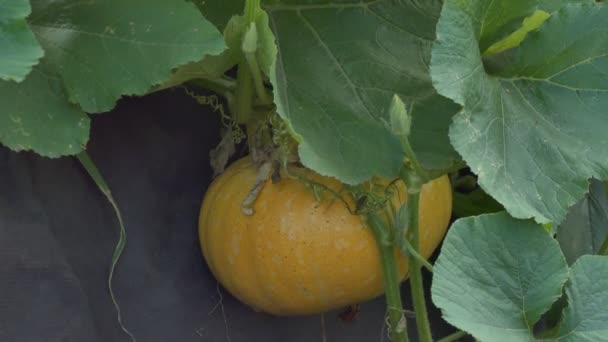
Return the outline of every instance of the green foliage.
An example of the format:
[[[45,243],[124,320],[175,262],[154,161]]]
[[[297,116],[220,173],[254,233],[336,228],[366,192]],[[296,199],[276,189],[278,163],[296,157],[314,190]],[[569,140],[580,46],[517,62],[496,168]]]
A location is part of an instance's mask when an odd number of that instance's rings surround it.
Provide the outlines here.
[[[556,241],[540,226],[530,221],[517,221],[503,212],[462,219],[454,223],[447,236],[435,266],[432,290],[433,302],[442,310],[444,318],[453,325],[470,333],[481,341],[529,341],[532,337],[531,327],[538,321],[541,316],[561,294],[561,290],[568,277],[567,265]]]
[[[100,112],[110,110],[121,95],[140,95],[146,93],[152,86],[160,83],[169,77],[172,69],[177,66],[200,59],[204,54],[216,54],[222,51],[224,46],[219,33],[212,25],[201,18],[192,5],[178,1],[94,1],[71,4],[63,2],[34,2],[33,15],[30,24],[44,48],[46,55],[42,63],[45,69],[58,74],[62,79],[67,90],[70,102],[78,103],[86,112]],[[120,17],[116,18],[116,13],[121,13]]]
[[[602,0],[533,0],[537,3],[540,10],[551,13],[556,11],[568,4],[591,4],[597,2],[602,2]]]
[[[67,101],[61,80],[44,73],[40,68],[35,68],[24,81],[18,84],[13,82],[0,81],[0,142],[15,151],[33,150],[42,155],[50,157],[57,157],[63,155],[73,155],[83,150],[88,140],[90,121],[88,117],[81,109]]]
[[[438,24],[438,39],[434,44],[431,73],[438,92],[462,105],[463,109],[454,119],[450,132],[451,141],[467,163],[478,176],[481,186],[507,209],[511,215],[520,218],[534,217],[538,222],[562,222],[569,207],[582,198],[588,187],[587,179],[593,177],[603,179],[608,177],[608,143],[605,132],[608,122],[605,109],[608,105],[608,60],[605,55],[608,51],[608,6],[600,4],[568,5],[552,15],[537,31],[530,33],[520,46],[483,60],[479,51],[496,39],[497,33],[506,29],[493,23],[491,32],[486,29],[486,21],[477,19],[507,15],[520,22],[533,11],[527,7],[511,7],[511,1],[461,1],[447,0]]]
[[[206,19],[212,23],[217,27],[223,30],[233,16],[243,14],[243,9],[245,5],[245,0],[233,0],[229,1],[213,0],[188,0],[197,6]]]
[[[608,258],[588,255],[608,250],[608,201],[603,181],[608,177],[608,6],[591,0],[418,0],[332,1],[282,0],[252,1],[195,0],[187,1],[41,1],[13,0],[0,3],[0,142],[15,151],[32,150],[44,156],[80,155],[80,160],[120,215],[108,188],[83,150],[88,142],[90,120],[88,114],[111,110],[122,95],[140,95],[189,82],[206,87],[227,99],[226,113],[214,96],[202,102],[220,109],[228,131],[214,155],[217,170],[221,170],[245,130],[251,147],[255,138],[268,142],[261,150],[282,164],[297,161],[323,175],[336,176],[350,188],[359,189],[356,205],[378,208],[384,205],[362,184],[376,176],[432,178],[466,165],[477,175],[480,187],[454,192],[455,217],[479,215],[458,220],[449,232],[436,266],[429,265],[405,237],[419,217],[413,203],[383,212],[399,237],[378,235],[389,270],[393,268],[393,242],[412,258],[412,264],[434,269],[433,301],[441,308],[447,321],[482,341],[539,341],[532,328],[544,316],[557,325],[541,334],[544,341],[607,341]],[[121,222],[121,237],[112,264],[112,272],[124,245],[124,229]],[[399,303],[397,284],[388,284],[392,304]],[[390,319],[401,328],[401,312]],[[226,74],[238,67],[236,80]],[[370,219],[376,229],[385,223]],[[414,302],[423,303],[422,295],[415,295]],[[560,296],[566,308],[555,303]],[[413,287],[422,290],[420,279]],[[551,236],[557,226],[557,240]]]
[[[224,47],[221,36],[214,27],[203,19],[193,5],[180,1],[140,1],[117,1],[57,2],[34,1],[28,23],[44,50],[45,56],[24,81],[18,84],[7,81],[0,81],[0,106],[4,109],[0,114],[0,142],[16,150],[33,150],[43,155],[51,157],[77,153],[82,150],[88,139],[88,119],[84,112],[100,112],[109,110],[122,95],[140,95],[146,93],[151,87],[168,79],[176,66],[201,59],[205,54],[218,54]]]
[[[269,14],[271,27],[275,33],[279,52],[276,65],[276,73],[271,76],[278,113],[290,122],[292,128],[301,138],[299,153],[302,163],[322,174],[334,176],[350,184],[359,183],[373,176],[397,176],[404,154],[400,142],[382,122],[389,122],[388,110],[392,97],[396,92],[403,100],[413,120],[411,141],[423,165],[430,169],[448,169],[458,159],[447,140],[446,132],[452,115],[459,109],[452,102],[442,98],[435,93],[428,74],[428,66],[436,19],[441,7],[441,1],[406,1],[396,2],[383,0],[369,3],[356,1],[314,5],[306,1],[272,2],[265,6]],[[437,144],[426,144],[438,137]]]
[[[571,208],[566,218],[558,228],[556,235],[562,250],[569,264],[573,264],[579,257],[589,254],[597,254],[600,250],[604,242],[608,237],[608,197],[605,183],[597,180],[592,180],[589,193],[578,203]]]
[[[592,256],[586,255],[577,260],[570,270],[570,281],[566,287],[566,294],[568,298],[568,306],[564,311],[557,339],[561,342],[572,342],[587,341],[592,342],[608,341],[608,312],[606,308],[608,304],[608,256]]]
[[[434,269],[432,292],[433,301],[442,311],[445,319],[455,326],[468,332],[481,341],[537,341],[532,329],[541,317],[561,295],[563,286],[569,278],[566,288],[568,307],[564,310],[558,336],[544,341],[606,341],[608,320],[605,308],[608,293],[606,281],[608,277],[608,257],[584,256],[569,270],[558,244],[543,227],[529,220],[524,221],[515,219],[504,213],[490,214],[458,220],[449,231]]]
[[[30,4],[28,0],[13,0],[0,2],[0,80],[4,80],[21,82],[31,70],[32,66],[35,65],[44,53],[36,40],[25,19],[31,12]]]

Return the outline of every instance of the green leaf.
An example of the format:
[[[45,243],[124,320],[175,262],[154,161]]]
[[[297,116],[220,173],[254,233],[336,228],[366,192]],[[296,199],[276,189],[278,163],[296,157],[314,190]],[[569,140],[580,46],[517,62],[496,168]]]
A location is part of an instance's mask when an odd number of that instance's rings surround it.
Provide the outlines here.
[[[432,288],[432,298],[435,305],[441,309],[444,317],[448,322],[458,328],[468,332],[481,341],[528,341],[533,340],[532,328],[542,315],[561,296],[562,288],[568,277],[568,267],[556,241],[539,225],[530,220],[517,220],[502,212],[457,220],[448,233],[434,268]]]
[[[538,4],[538,8],[544,11],[551,13],[556,11],[569,4],[577,4],[575,3],[583,4],[587,3],[588,4],[601,1],[595,0],[536,0]]]
[[[0,80],[4,80],[21,82],[31,70],[32,68],[44,54],[44,52],[36,40],[25,19],[30,14],[31,10],[29,0],[11,0],[0,2]]]
[[[587,179],[591,177],[602,179],[608,178],[608,139],[604,129],[608,126],[608,56],[608,6],[600,4],[580,5],[568,5],[552,15],[537,31],[531,32],[520,46],[483,61],[480,55],[481,40],[489,41],[483,35],[484,21],[477,19],[497,16],[503,6],[512,2],[504,0],[465,1],[447,0],[438,23],[437,40],[433,48],[431,71],[434,83],[440,93],[465,107],[455,118],[450,130],[451,142],[479,178],[480,185],[514,216],[520,218],[534,217],[538,222],[561,222],[572,205],[582,198],[588,187]]]
[[[568,305],[564,311],[559,331],[558,342],[591,342],[608,341],[608,294],[608,256],[592,256],[586,255],[577,260],[571,269],[570,280],[566,287],[566,294],[568,298]]]
[[[463,167],[464,164],[453,148],[449,138],[449,128],[453,117],[461,108],[450,100],[435,93],[433,95],[413,103],[409,111],[413,121],[409,140],[419,161],[432,178]]]
[[[196,5],[204,16],[207,19],[213,23],[217,27],[223,30],[233,16],[242,14],[245,2],[244,0],[232,0],[228,1],[220,0],[187,0],[196,4]]]
[[[589,193],[578,203],[571,208],[563,223],[557,228],[557,238],[569,264],[573,264],[580,256],[587,254],[597,254],[608,235],[608,198],[604,182],[592,179]]]
[[[177,68],[172,77],[163,87],[180,84],[186,81],[198,78],[207,79],[211,79],[218,78],[241,61],[243,55],[241,47],[242,43],[242,38],[248,27],[248,23],[244,16],[240,15],[235,15],[229,20],[224,29],[224,38],[227,48],[219,55],[208,55],[203,60],[196,62]],[[269,27],[267,14],[263,11],[259,11],[256,16],[257,41],[256,58],[259,64],[261,71],[267,76],[269,76],[277,54],[277,49],[274,36]],[[207,1],[206,4],[211,4],[215,1]],[[240,9],[238,13],[243,12]]]
[[[216,79],[223,75],[240,61],[242,57],[240,46],[241,39],[246,23],[241,16],[234,16],[229,22],[225,28],[223,34],[226,48],[220,55],[207,55],[202,60],[190,63],[177,68],[172,75],[160,88],[165,88],[181,84],[187,81],[195,79]]]
[[[193,4],[179,0],[136,0],[130,1],[108,0],[93,0],[84,2],[48,1],[33,1],[33,14],[29,20],[30,26],[46,52],[46,57],[41,61],[45,69],[60,75],[71,101],[79,104],[86,112],[100,112],[110,110],[122,95],[140,95],[145,93],[153,86],[161,83],[169,78],[174,67],[202,59],[204,55],[221,53],[225,46],[221,35],[213,25],[203,19]]]
[[[449,142],[446,133],[453,114],[460,109],[453,102],[438,96],[432,86],[428,71],[431,44],[435,37],[435,25],[441,6],[441,1],[346,1],[335,3],[313,3],[298,0],[289,2],[269,1],[265,2],[279,51],[274,71],[271,75],[278,112],[288,121],[300,140],[299,152],[302,163],[322,174],[336,177],[349,184],[355,184],[366,180],[373,176],[395,177],[402,164],[404,153],[399,141],[383,123],[389,122],[388,109],[393,95],[398,94],[413,117],[411,142],[422,164],[425,168],[440,169],[452,167],[458,159]]]
[[[7,81],[0,81],[0,142],[15,151],[33,150],[44,156],[51,157],[75,154],[83,150],[88,140],[90,121],[87,115],[76,106],[68,103],[60,80],[41,71],[39,67],[35,67],[25,80],[18,84]]]
[[[0,81],[0,108],[4,108],[0,116],[0,142],[15,150],[33,150],[42,155],[52,157],[75,154],[81,151],[88,140],[89,120],[83,111],[98,112],[111,109],[120,96],[143,94],[153,86],[169,78],[172,69],[187,62],[199,60],[206,54],[222,52],[224,45],[221,35],[211,24],[204,20],[192,4],[181,1],[106,1],[95,0],[83,2],[55,1],[32,1],[33,12],[28,21],[38,40],[45,49],[46,55],[22,83]],[[80,104],[80,108],[69,102]]]

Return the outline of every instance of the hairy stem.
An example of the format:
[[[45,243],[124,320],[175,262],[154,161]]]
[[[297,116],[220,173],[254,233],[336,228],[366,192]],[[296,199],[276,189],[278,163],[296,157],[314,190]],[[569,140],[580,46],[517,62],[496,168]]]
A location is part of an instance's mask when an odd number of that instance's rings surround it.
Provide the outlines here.
[[[261,9],[260,5],[261,1],[259,0],[246,0],[244,14],[246,19],[249,23],[254,22],[259,10]]]
[[[406,248],[406,252],[408,253],[409,257],[414,258],[416,259],[418,263],[420,263],[422,267],[426,268],[429,272],[433,272],[433,265],[430,264],[423,256],[418,253],[418,251],[413,248],[413,247],[408,241],[408,245]]]
[[[407,156],[412,165],[416,175],[422,179],[422,183],[425,183],[429,181],[428,175],[419,162],[415,154],[407,137],[402,137],[401,141]]]
[[[408,204],[410,209],[409,226],[408,232],[410,245],[413,251],[408,254],[409,269],[411,293],[415,311],[419,341],[424,342],[432,342],[432,337],[426,305],[422,274],[422,267],[423,263],[418,259],[420,249],[419,242],[419,233],[420,231],[419,220],[420,195],[422,186],[430,180],[426,172],[422,167],[417,158],[412,148],[407,135],[401,135],[400,139],[409,163],[402,169],[401,176],[408,188]]]
[[[254,93],[253,88],[253,82],[251,73],[245,61],[244,61],[239,64],[237,75],[236,107],[235,120],[238,124],[244,124],[248,122],[250,118],[252,110],[253,98]]]
[[[411,256],[408,260],[409,264],[410,282],[412,296],[416,317],[416,322],[420,342],[432,342],[432,338],[426,305],[421,271],[422,265],[415,256]],[[410,220],[410,243],[416,253],[419,251],[419,211],[420,191],[409,195],[408,200],[411,211]]]
[[[372,229],[376,239],[380,254],[385,294],[389,319],[389,329],[393,342],[408,342],[407,328],[406,321],[403,311],[399,284],[400,280],[398,276],[394,247],[391,241],[389,229],[380,217],[375,214],[371,214],[367,219],[368,226]]]
[[[456,332],[451,334],[437,341],[438,342],[451,342],[455,341],[468,335],[466,332],[462,331],[458,331]]]

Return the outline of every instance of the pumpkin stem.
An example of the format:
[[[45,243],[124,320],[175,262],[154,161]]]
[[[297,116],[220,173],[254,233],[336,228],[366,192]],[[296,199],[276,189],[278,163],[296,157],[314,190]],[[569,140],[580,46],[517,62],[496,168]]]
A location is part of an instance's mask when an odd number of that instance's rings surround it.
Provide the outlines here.
[[[245,215],[250,216],[254,214],[253,204],[257,198],[264,185],[271,175],[273,168],[273,164],[270,162],[266,162],[261,165],[258,171],[255,183],[245,199],[243,201],[241,205],[241,210]]]

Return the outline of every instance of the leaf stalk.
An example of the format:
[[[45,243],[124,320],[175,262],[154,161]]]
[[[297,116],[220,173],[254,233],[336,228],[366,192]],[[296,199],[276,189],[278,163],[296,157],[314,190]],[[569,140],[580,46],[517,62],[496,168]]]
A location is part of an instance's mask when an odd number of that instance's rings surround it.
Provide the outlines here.
[[[407,135],[399,135],[400,139],[408,160],[401,172],[401,177],[406,184],[408,191],[408,203],[410,210],[408,235],[411,247],[408,259],[409,266],[410,284],[416,319],[419,341],[424,342],[433,342],[432,337],[425,297],[421,267],[425,264],[420,261],[419,231],[420,233],[419,218],[420,196],[422,186],[430,180],[426,172],[422,167],[417,158],[412,148]]]
[[[251,22],[243,38],[242,48],[245,58],[245,60],[251,72],[257,96],[265,106],[272,104],[272,99],[268,94],[264,85],[263,77],[256,57],[258,36],[255,22]]]
[[[422,264],[413,254],[408,258],[410,273],[410,284],[412,297],[416,318],[416,323],[420,342],[432,342],[432,338],[425,298],[421,268]],[[408,196],[408,201],[411,209],[410,222],[410,243],[414,252],[419,256],[419,210],[420,192],[416,192]]]
[[[389,322],[389,329],[391,337],[394,342],[409,342],[407,331],[407,325],[402,304],[400,289],[400,281],[397,269],[394,246],[391,237],[391,233],[389,228],[383,220],[377,214],[373,213],[367,217],[367,223],[374,234],[379,250],[382,269],[383,279]]]
[[[452,342],[464,337],[468,335],[466,332],[462,331],[458,331],[444,337],[437,341],[438,342]]]

